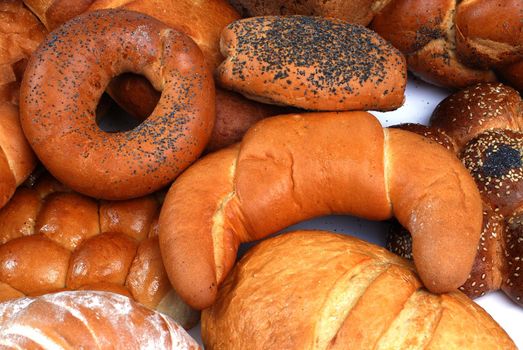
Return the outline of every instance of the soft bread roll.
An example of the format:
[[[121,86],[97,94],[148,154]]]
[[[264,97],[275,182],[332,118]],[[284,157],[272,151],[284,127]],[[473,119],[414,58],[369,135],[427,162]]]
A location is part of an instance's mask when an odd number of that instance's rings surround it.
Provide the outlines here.
[[[402,125],[401,127],[421,134],[434,140],[438,139],[449,140],[452,149],[472,175],[480,192],[483,202],[483,227],[475,261],[470,276],[460,289],[470,297],[477,297],[489,292],[501,289],[516,303],[523,305],[523,275],[519,274],[523,266],[521,257],[523,250],[523,227],[521,217],[523,210],[523,102],[516,90],[498,83],[480,83],[450,95],[437,106],[430,120],[430,126],[422,126]],[[393,225],[389,233],[388,248],[403,257],[411,257],[410,235],[399,225]]]
[[[107,292],[83,291],[73,291],[46,295],[35,298],[23,298],[6,302],[0,304],[0,348],[5,349],[150,349],[164,349],[191,350],[201,349],[197,343],[186,333],[184,329],[170,318],[146,308],[124,296]]]
[[[501,349],[516,349],[515,345],[503,329],[482,309],[458,291],[440,295],[432,294],[423,289],[412,265],[381,248],[351,237],[319,231],[297,231],[266,240],[248,252],[229,275],[219,290],[217,302],[202,313],[202,336],[206,349],[315,349]]]
[[[232,23],[222,31],[220,48],[226,59],[216,71],[218,83],[223,87],[239,92],[247,97],[261,102],[291,106],[312,110],[389,110],[397,108],[403,104],[406,81],[406,64],[403,56],[387,42],[370,30],[362,26],[350,24],[341,20],[302,16],[269,16],[244,19]]]
[[[68,289],[106,290],[129,296],[141,304],[169,315],[184,327],[190,328],[196,324],[199,314],[182,302],[169,283],[160,254],[157,233],[157,223],[161,199],[154,195],[126,201],[97,201],[69,190],[50,177],[44,176],[32,188],[20,187],[6,206],[0,212],[0,301],[27,295],[38,295]]]
[[[431,83],[449,88],[464,88],[479,82],[495,82],[498,78],[495,71],[504,69],[508,65],[518,64],[523,59],[523,34],[521,16],[523,4],[520,0],[494,0],[490,1],[474,0],[460,1],[442,0],[419,1],[415,0],[393,0],[376,15],[371,27],[406,55],[409,68],[414,74]],[[515,87],[519,88],[516,80]]]
[[[303,15],[329,17],[338,18],[355,24],[368,25],[372,19],[381,9],[387,5],[390,0],[307,0],[303,1],[287,0],[230,0],[231,4],[246,17],[256,16],[279,15]]]
[[[482,214],[479,193],[470,175],[452,153],[420,136],[406,131],[383,129],[375,117],[365,112],[347,112],[281,116],[264,119],[249,130],[240,146],[217,152],[198,161],[179,177],[168,192],[160,216],[160,245],[169,278],[183,299],[195,308],[209,307],[216,298],[217,286],[224,280],[235,261],[239,243],[261,239],[299,221],[333,213],[354,215],[376,220],[384,220],[394,215],[408,227],[414,238],[414,259],[422,279],[428,288],[436,292],[445,292],[459,287],[466,279],[472,266],[480,234]]]

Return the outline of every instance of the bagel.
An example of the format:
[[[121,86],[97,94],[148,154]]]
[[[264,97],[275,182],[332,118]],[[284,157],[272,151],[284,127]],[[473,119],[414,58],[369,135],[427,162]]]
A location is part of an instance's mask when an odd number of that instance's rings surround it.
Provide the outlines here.
[[[214,86],[211,73],[206,66],[203,55],[194,42],[185,35],[146,15],[118,9],[95,11],[76,17],[51,33],[30,59],[21,87],[21,121],[24,132],[36,154],[49,171],[61,182],[79,192],[96,198],[113,199],[125,199],[145,195],[165,186],[200,155],[211,135],[215,115]],[[142,74],[162,93],[158,104],[149,118],[132,130],[115,133],[104,132],[97,126],[95,112],[100,97],[112,78],[126,71]]]
[[[224,279],[234,263],[239,243],[261,239],[290,225],[313,217],[335,213],[354,215],[375,220],[385,220],[393,215],[410,230],[414,241],[414,260],[421,279],[432,292],[445,292],[458,288],[467,278],[474,260],[481,230],[482,210],[479,192],[471,176],[455,156],[439,145],[411,132],[382,128],[378,120],[367,112],[346,112],[278,116],[262,120],[250,129],[240,145],[220,151],[203,158],[183,173],[170,188],[160,213],[159,226],[160,247],[169,278],[175,289],[188,304],[196,308],[206,308],[214,302],[218,286]]]

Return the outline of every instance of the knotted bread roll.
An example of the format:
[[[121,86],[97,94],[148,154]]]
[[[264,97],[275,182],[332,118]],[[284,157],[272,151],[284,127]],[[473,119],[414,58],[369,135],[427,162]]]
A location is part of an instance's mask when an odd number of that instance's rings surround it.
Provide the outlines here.
[[[481,229],[481,203],[478,191],[471,177],[455,156],[439,145],[411,132],[382,128],[377,119],[365,112],[345,112],[279,116],[263,120],[250,129],[240,145],[210,155],[198,161],[176,180],[168,193],[160,214],[160,247],[170,281],[184,300],[193,307],[204,308],[213,304],[218,288],[234,264],[239,243],[261,239],[299,221],[327,214],[349,214],[375,220],[384,220],[394,215],[411,231],[414,241],[414,260],[422,280],[431,291],[444,292],[457,288],[464,282],[471,269]]]
[[[439,104],[432,115],[429,127],[418,125],[400,126],[436,140],[445,142],[456,154],[472,175],[479,189],[483,202],[483,221],[482,232],[475,261],[470,276],[460,289],[470,297],[478,297],[495,290],[501,289],[516,303],[523,305],[523,258],[523,161],[523,101],[517,91],[501,83],[480,83],[450,95]],[[388,249],[405,257],[411,257],[410,236],[398,225],[392,225],[388,240]]]

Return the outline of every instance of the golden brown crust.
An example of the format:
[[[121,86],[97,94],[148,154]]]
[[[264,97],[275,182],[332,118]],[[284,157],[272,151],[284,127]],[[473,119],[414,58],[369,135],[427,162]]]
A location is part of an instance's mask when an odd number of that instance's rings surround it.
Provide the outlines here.
[[[149,196],[131,200],[114,202],[106,201],[97,201],[66,189],[53,179],[44,175],[32,188],[20,187],[12,199],[0,212],[0,300],[7,300],[22,295],[36,295],[68,289],[85,289],[105,290],[127,295],[149,307],[163,310],[186,327],[191,327],[195,324],[198,314],[179,301],[170,284],[160,256],[160,250],[157,237],[147,238],[157,220],[160,205],[155,197]],[[16,266],[12,266],[12,261],[17,261]]]
[[[241,140],[248,128],[258,121],[266,117],[284,113],[286,109],[278,106],[263,104],[246,98],[239,94],[216,87],[216,117],[213,131],[205,151],[210,152],[229,146]],[[114,78],[108,87],[108,92],[115,101],[127,112],[140,121],[144,120],[151,114],[159,100],[160,95],[145,78],[134,74],[127,73]]]
[[[21,0],[4,0],[0,4],[0,103],[8,102],[18,105],[19,96],[19,86],[26,63],[32,53],[43,40],[47,32],[44,27],[32,13],[28,9],[24,7]]]
[[[255,0],[230,0],[231,4],[245,17],[249,17],[275,15],[302,15],[328,17],[341,19],[354,24],[368,25],[374,17],[390,0],[326,0],[307,0],[303,1],[281,0],[277,1],[271,0],[253,1]]]
[[[362,26],[354,25],[339,20],[317,17],[295,16],[282,17],[270,16],[244,19],[231,24],[222,32],[220,48],[226,59],[217,70],[217,81],[221,86],[241,93],[249,98],[268,103],[292,106],[312,110],[389,110],[397,108],[403,104],[406,81],[406,64],[403,56],[374,32]]]
[[[523,55],[523,25],[521,18],[523,11],[523,3],[518,0],[497,0],[493,1],[467,0],[458,4],[455,17],[457,51],[461,60],[471,66],[486,69],[520,61]]]
[[[509,84],[515,88],[521,93],[523,93],[523,59],[522,61],[512,64],[499,68],[499,72],[505,81]]]
[[[23,298],[0,304],[0,346],[10,348],[39,349],[47,348],[76,349],[105,349],[109,348],[138,349],[152,348],[161,350],[176,349],[199,350],[198,344],[173,320],[143,306],[124,296],[107,292],[78,291],[49,294],[35,298]]]
[[[414,74],[431,83],[450,88],[463,88],[479,82],[495,82],[498,78],[494,72],[501,66],[522,61],[521,2],[517,0],[504,0],[486,1],[470,0],[462,1],[440,0],[419,1],[413,0],[392,0],[375,18],[371,27],[406,55],[409,68]],[[517,87],[518,83],[516,79],[513,86]]]
[[[170,182],[202,152],[210,136],[214,122],[214,85],[200,50],[188,37],[145,15],[123,10],[101,10],[79,16],[54,31],[31,57],[22,86],[21,95],[21,120],[24,131],[31,145],[46,168],[62,182],[79,192],[99,198],[122,199],[141,196],[159,189]],[[107,133],[100,130],[96,123],[94,113],[98,100],[110,79],[124,71],[143,73],[162,93],[162,97],[153,114],[141,125],[127,132]],[[74,59],[65,59],[64,55],[75,51]],[[99,50],[100,45],[109,49]],[[198,86],[198,94],[193,91]]]
[[[203,1],[195,2],[191,0],[24,0],[27,6],[39,17],[49,30],[53,30],[60,25],[80,14],[89,11],[114,8],[121,8],[142,13],[158,19],[170,27],[186,34],[193,39],[203,52],[210,69],[214,70],[224,58],[220,55],[219,42],[220,32],[226,25],[241,17],[226,0]]]
[[[352,237],[319,231],[296,231],[263,241],[245,255],[221,286],[216,304],[202,312],[202,338],[207,349],[242,349],[246,348],[265,349],[356,349],[459,348],[464,345],[485,349],[516,349],[515,345],[499,325],[483,310],[459,292],[437,295],[426,292],[410,264],[383,249]]]
[[[473,180],[454,155],[435,143],[430,143],[420,136],[405,131],[389,130],[385,134],[378,121],[365,111],[281,116],[265,119],[250,129],[238,149],[219,151],[199,161],[176,180],[167,195],[160,217],[160,244],[170,280],[183,299],[194,307],[205,308],[213,303],[217,288],[233,265],[239,243],[261,239],[294,223],[317,216],[335,213],[356,215],[375,220],[389,219],[393,211],[412,231],[415,242],[415,260],[428,288],[439,291],[456,289],[465,281],[472,265],[481,229],[481,200]]]

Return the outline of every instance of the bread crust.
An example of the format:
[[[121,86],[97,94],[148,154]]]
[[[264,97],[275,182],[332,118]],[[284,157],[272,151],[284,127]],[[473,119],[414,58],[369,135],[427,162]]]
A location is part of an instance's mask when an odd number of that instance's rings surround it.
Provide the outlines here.
[[[0,304],[0,346],[6,347],[39,349],[50,348],[77,349],[81,348],[98,349],[116,348],[129,349],[143,349],[149,347],[156,349],[198,350],[202,348],[173,320],[143,306],[124,296],[108,292],[94,291],[69,291],[44,295],[36,298],[23,298]]]
[[[146,306],[168,314],[183,326],[189,328],[196,324],[199,314],[181,301],[169,283],[161,257],[156,228],[161,199],[156,196],[150,196],[124,201],[97,201],[65,188],[46,174],[31,187],[20,187],[6,206],[0,210],[0,301],[9,300],[17,297],[37,295],[65,290],[102,290],[125,295]]]
[[[381,248],[352,237],[321,231],[295,231],[265,240],[252,249],[244,256],[224,282],[219,292],[217,302],[202,313],[202,336],[206,349],[336,349],[356,349],[459,348],[463,346],[485,349],[516,349],[515,345],[502,328],[482,309],[458,291],[440,295],[431,294],[424,289],[412,265]]]
[[[244,19],[232,23],[223,30],[220,45],[222,52],[226,59],[217,70],[217,81],[221,86],[238,92],[249,98],[262,102],[280,105],[287,105],[310,110],[389,110],[397,108],[403,104],[406,81],[406,66],[404,58],[400,53],[372,31],[362,26],[353,25],[343,21],[318,17],[294,16],[269,16]]]
[[[100,10],[77,17],[53,32],[32,56],[22,83],[20,116],[24,132],[39,158],[49,171],[62,182],[77,191],[97,198],[112,199],[128,199],[154,192],[169,183],[200,155],[209,139],[214,122],[214,85],[200,50],[187,36],[146,15],[124,10]],[[144,74],[162,94],[161,100],[150,117],[139,126],[126,132],[106,133],[97,126],[94,112],[99,98],[112,77],[128,70]],[[66,57],[69,52],[77,52],[73,57]]]
[[[522,61],[523,53],[522,24],[520,20],[523,9],[523,4],[517,0],[498,0],[492,1],[470,0],[462,1],[440,0],[421,1],[409,0],[392,0],[374,19],[371,27],[406,55],[410,72],[433,84],[445,87],[461,89],[480,82],[494,82],[500,79],[499,70]],[[515,87],[522,90],[518,80],[507,77],[507,81]]]
[[[234,263],[239,243],[261,239],[301,220],[328,214],[350,214],[380,221],[395,215],[408,227],[416,242],[415,260],[424,282],[429,289],[440,292],[457,288],[465,281],[472,266],[480,233],[482,214],[480,197],[473,180],[458,160],[444,148],[417,135],[403,131],[383,130],[377,119],[364,112],[345,112],[279,116],[263,120],[250,129],[239,148],[226,149],[207,156],[191,167],[175,181],[168,193],[160,217],[160,245],[170,280],[183,299],[198,309],[212,305],[219,285]]]

